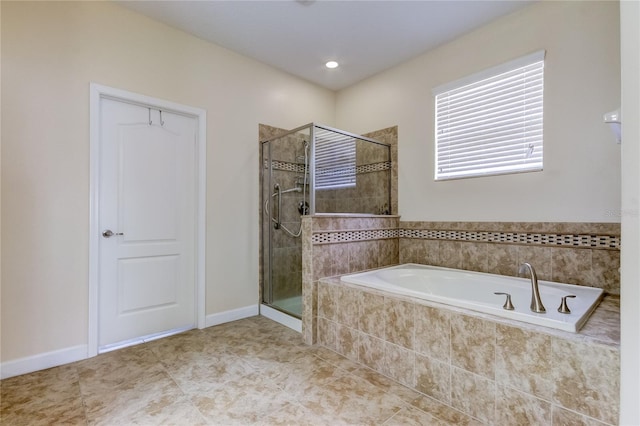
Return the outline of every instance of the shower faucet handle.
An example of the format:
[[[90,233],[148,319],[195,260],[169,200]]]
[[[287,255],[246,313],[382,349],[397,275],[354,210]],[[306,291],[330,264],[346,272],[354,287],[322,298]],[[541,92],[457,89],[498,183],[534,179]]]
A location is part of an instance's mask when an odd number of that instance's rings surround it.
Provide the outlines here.
[[[514,310],[515,308],[511,300],[511,296],[509,293],[499,292],[494,292],[495,295],[503,295],[507,297],[503,306],[503,309],[508,310]]]

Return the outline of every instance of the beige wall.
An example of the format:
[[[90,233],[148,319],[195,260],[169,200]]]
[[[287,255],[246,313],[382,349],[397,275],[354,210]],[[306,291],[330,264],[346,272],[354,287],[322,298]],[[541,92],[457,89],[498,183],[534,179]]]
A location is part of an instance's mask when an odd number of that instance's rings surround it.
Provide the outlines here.
[[[265,122],[289,129],[315,120],[333,125],[335,100],[334,93],[148,19],[110,2],[1,2],[2,11],[2,318],[2,362],[87,343],[89,188],[89,82],[95,82],[207,110],[207,315],[258,303],[258,228],[255,215],[258,210],[258,122]]]
[[[355,132],[397,124],[399,128],[399,212],[403,220],[457,221],[620,222],[620,147],[603,121],[601,115],[620,106],[619,7],[617,2],[539,2],[521,11],[503,18],[412,60],[338,93],[336,114],[338,127]],[[433,181],[433,101],[432,88],[540,49],[546,49],[545,74],[544,172],[439,182]]]

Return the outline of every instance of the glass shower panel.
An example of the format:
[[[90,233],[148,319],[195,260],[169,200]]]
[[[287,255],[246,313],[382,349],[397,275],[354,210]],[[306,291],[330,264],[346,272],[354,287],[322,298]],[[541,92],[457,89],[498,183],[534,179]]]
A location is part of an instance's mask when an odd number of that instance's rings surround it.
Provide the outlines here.
[[[300,317],[302,312],[301,292],[302,276],[301,215],[309,213],[309,168],[311,149],[311,126],[292,132],[262,144],[263,169],[262,174],[262,194],[263,276],[263,303],[296,317]]]
[[[333,129],[314,126],[315,144],[315,207],[315,213],[345,213],[386,215],[390,213],[391,169],[390,146],[373,140]]]
[[[262,142],[261,161],[262,260],[260,277],[263,303],[300,319],[302,312],[302,262],[301,217],[307,214],[366,214],[383,215],[390,214],[391,176],[391,154],[389,145],[358,135],[312,123]]]

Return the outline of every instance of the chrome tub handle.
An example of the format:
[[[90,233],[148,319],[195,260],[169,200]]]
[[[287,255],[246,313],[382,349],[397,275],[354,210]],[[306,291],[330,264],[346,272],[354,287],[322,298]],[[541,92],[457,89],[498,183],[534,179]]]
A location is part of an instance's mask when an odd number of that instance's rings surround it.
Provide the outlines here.
[[[513,310],[515,309],[513,303],[512,305],[511,296],[509,293],[499,292],[494,292],[495,295],[502,295],[506,296],[506,300],[503,306],[503,309],[508,310]]]

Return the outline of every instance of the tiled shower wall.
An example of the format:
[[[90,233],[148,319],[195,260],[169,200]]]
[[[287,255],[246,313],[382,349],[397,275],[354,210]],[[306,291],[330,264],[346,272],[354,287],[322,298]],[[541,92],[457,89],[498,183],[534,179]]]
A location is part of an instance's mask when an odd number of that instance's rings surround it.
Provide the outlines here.
[[[270,196],[276,191],[273,187],[263,187],[262,199],[269,200],[268,209],[270,215],[279,215],[283,226],[279,229],[274,229],[272,223],[266,221],[262,223],[264,235],[272,234],[272,295],[274,301],[280,301],[300,294],[302,271],[301,246],[301,239],[293,236],[283,230],[284,226],[296,235],[300,227],[300,214],[298,208],[298,203],[303,200],[303,192],[290,192],[281,195],[281,212],[277,211],[277,197]],[[273,170],[273,181],[278,183],[282,191],[294,188],[303,188],[298,182],[303,182],[305,150],[304,142],[306,138],[299,134],[290,134],[271,143],[271,158],[274,159],[272,166]],[[263,160],[264,171],[268,170],[268,164]],[[265,205],[263,201],[263,210]]]
[[[394,215],[398,214],[398,126],[393,126],[391,127],[364,134],[363,136],[382,142],[386,143],[390,145],[391,169],[390,208],[390,213]]]
[[[271,227],[271,223],[262,221],[264,210],[265,201],[270,197],[272,188],[266,187],[260,181],[260,188],[261,188],[258,212],[258,218],[261,231],[259,234],[259,297],[259,304],[263,301],[264,273],[266,269],[265,264],[268,260],[264,258],[263,254],[266,254],[264,248],[264,244],[263,236],[269,235],[267,227]],[[285,132],[287,130],[262,124],[259,124],[258,129],[259,173],[259,177],[262,181],[262,174],[264,165],[263,148],[261,141],[269,139]]]
[[[387,210],[395,214],[397,210],[397,126],[366,133],[362,136],[390,144],[391,164],[386,163],[386,150],[381,150],[377,147],[367,147],[368,143],[359,142],[366,151],[358,153],[358,164],[362,170],[357,176],[357,190],[318,191],[316,201],[319,211],[337,211],[341,213],[352,212],[364,212],[375,213]],[[301,258],[302,254],[301,245],[305,238],[292,238],[281,230],[274,233],[272,258],[274,282],[281,283],[273,288],[276,298],[287,298],[299,292],[303,275]],[[303,159],[304,153],[300,135],[290,135],[295,141],[290,144],[276,144],[284,150],[275,153],[274,158],[280,161],[276,179],[284,189],[292,188],[304,169]],[[300,224],[295,204],[301,199],[301,194],[295,192],[283,195],[283,224],[293,231],[297,231]],[[266,250],[263,237],[269,234],[271,223],[261,221],[260,246],[259,283],[260,302],[262,298],[265,263],[263,254]],[[270,139],[287,132],[285,129],[259,124],[259,141]],[[265,201],[271,198],[272,188],[262,186],[258,217],[262,218]],[[394,241],[394,264],[398,262],[397,233]],[[259,166],[262,174],[264,163],[261,143]],[[381,165],[384,161],[386,166],[379,171],[366,166]],[[378,194],[387,193],[390,185],[390,201]],[[397,218],[394,227],[397,232]],[[291,151],[290,146],[298,147]],[[380,157],[381,153],[385,153],[385,157]],[[389,183],[389,172],[391,176]]]
[[[355,138],[356,149],[355,186],[336,189],[325,189],[316,191],[316,213],[353,213],[376,214],[389,214],[391,210],[389,197],[391,177],[391,165],[389,147]]]

